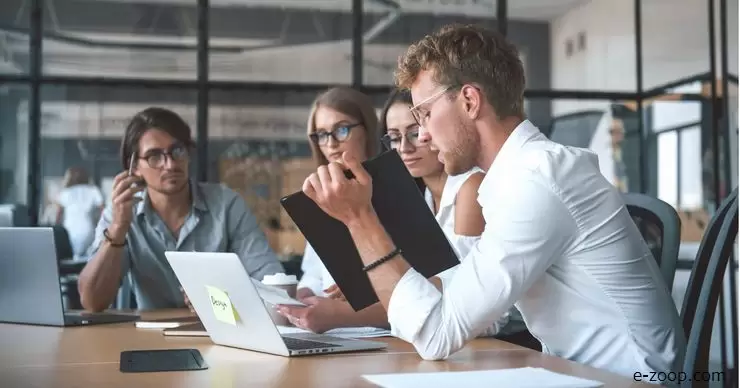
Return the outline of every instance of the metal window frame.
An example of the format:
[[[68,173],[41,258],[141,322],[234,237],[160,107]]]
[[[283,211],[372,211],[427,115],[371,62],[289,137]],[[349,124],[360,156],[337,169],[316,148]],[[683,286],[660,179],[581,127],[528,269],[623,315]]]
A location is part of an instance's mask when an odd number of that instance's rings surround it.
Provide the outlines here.
[[[41,0],[32,0],[29,23],[30,39],[29,74],[0,74],[0,84],[26,84],[30,86],[29,105],[29,130],[30,134],[29,155],[28,203],[33,221],[37,220],[40,196],[36,193],[40,180],[39,161],[41,87],[46,85],[129,86],[141,87],[189,89],[197,91],[197,136],[199,140],[197,150],[197,178],[208,180],[208,161],[207,157],[209,92],[214,89],[235,90],[239,89],[306,92],[317,92],[333,86],[326,84],[215,81],[209,79],[209,0],[197,0],[198,29],[197,46],[197,78],[193,80],[171,80],[43,75],[42,71],[43,19],[43,4]],[[643,103],[646,99],[665,93],[667,89],[704,78],[706,74],[691,76],[647,90],[643,90],[642,19],[642,0],[634,0],[634,21],[636,58],[635,65],[636,83],[634,92],[586,90],[529,89],[525,91],[525,98],[612,100],[632,100],[637,102],[638,120],[641,136],[640,169],[641,181],[639,191],[646,192],[647,167],[644,155],[646,142],[653,133],[646,133]],[[353,0],[352,5],[352,73],[351,86],[370,94],[383,94],[391,91],[392,86],[363,85],[363,0]],[[715,1],[719,1],[720,9],[721,67],[716,62],[716,40],[714,34],[709,34],[710,67],[709,78],[717,80],[720,73],[722,90],[727,90],[730,80],[737,83],[737,76],[729,75],[727,69],[727,9],[726,0],[707,0],[709,12],[709,30],[715,27]],[[508,0],[498,0],[496,10],[496,28],[505,36],[508,31]],[[713,106],[711,118],[713,133],[719,133],[720,127],[727,136],[730,130],[728,120],[720,121],[720,106]],[[725,142],[722,151],[718,144],[712,144],[713,152],[729,154],[729,143]],[[710,100],[717,101],[719,93],[716,83],[712,83]],[[700,100],[707,97],[687,95],[685,99]],[[729,168],[725,168],[725,179],[729,179],[731,172]],[[729,167],[730,159],[725,157],[725,167]],[[717,202],[723,198],[714,198]],[[724,105],[722,111],[729,107]]]

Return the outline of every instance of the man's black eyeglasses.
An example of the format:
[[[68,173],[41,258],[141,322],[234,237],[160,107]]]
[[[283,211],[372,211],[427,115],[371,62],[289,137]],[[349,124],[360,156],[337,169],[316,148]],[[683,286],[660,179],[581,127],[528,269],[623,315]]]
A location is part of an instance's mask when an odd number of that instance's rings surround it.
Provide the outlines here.
[[[146,161],[150,168],[160,169],[165,166],[167,157],[171,158],[175,163],[188,157],[188,149],[183,145],[178,144],[173,146],[169,150],[155,149],[147,151],[145,155],[138,158]]]

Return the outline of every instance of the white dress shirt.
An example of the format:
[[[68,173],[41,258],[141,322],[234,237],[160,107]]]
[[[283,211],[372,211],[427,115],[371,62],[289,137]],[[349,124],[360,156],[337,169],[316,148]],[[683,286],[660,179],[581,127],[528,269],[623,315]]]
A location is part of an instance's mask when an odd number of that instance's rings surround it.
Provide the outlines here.
[[[477,172],[483,172],[479,168],[474,168],[467,172],[453,177],[447,177],[438,209],[435,217],[459,258],[464,258],[481,236],[465,236],[455,234],[455,207],[457,195],[460,189],[470,176]],[[301,267],[303,275],[297,288],[310,288],[315,295],[324,296],[324,290],[336,283],[313,248],[307,242]],[[443,272],[439,276],[444,286],[445,282],[449,280],[454,272],[456,267]],[[430,191],[426,188],[425,199],[430,209],[434,209],[433,197]],[[506,323],[507,318],[503,318],[498,322],[501,326]]]
[[[542,344],[543,352],[627,376],[636,373],[679,371],[685,350],[685,339],[676,308],[656,263],[626,209],[620,194],[600,173],[596,157],[587,150],[563,146],[550,141],[528,121],[523,121],[502,147],[479,189],[478,200],[482,207],[486,225],[480,240],[458,267],[442,294],[426,279],[411,268],[401,279],[391,295],[388,313],[393,335],[412,343],[424,359],[443,359],[461,348],[513,305],[520,311],[530,331]]]

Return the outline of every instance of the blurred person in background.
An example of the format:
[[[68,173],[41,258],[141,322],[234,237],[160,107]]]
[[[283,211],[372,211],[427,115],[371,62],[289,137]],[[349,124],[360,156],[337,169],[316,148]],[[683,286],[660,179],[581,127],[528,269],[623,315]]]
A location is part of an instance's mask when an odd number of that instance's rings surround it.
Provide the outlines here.
[[[104,198],[99,188],[91,183],[87,171],[81,167],[70,167],[66,172],[63,181],[63,187],[56,199],[57,210],[54,223],[64,226],[68,234],[75,258],[83,256],[85,252],[93,241],[95,234],[95,226],[104,206]]]

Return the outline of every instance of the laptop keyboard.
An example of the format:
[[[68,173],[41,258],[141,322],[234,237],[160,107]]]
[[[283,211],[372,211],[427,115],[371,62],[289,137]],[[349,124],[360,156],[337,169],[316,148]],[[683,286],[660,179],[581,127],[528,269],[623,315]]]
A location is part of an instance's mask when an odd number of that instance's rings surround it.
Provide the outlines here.
[[[317,349],[337,347],[338,345],[320,342],[300,339],[289,337],[283,337],[284,342],[288,349],[293,350],[302,350]]]

